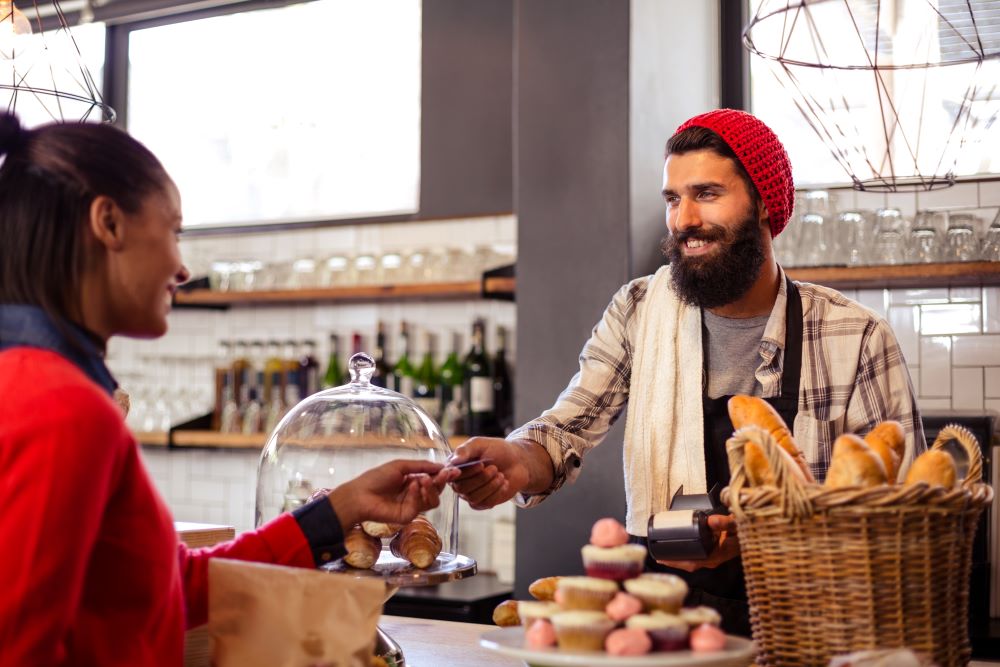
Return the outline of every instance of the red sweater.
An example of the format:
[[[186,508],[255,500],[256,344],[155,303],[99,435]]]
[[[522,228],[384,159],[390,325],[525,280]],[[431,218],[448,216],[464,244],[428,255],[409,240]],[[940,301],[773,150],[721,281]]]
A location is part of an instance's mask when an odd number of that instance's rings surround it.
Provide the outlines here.
[[[182,665],[184,630],[207,621],[207,561],[214,556],[315,568],[309,545],[296,520],[287,514],[233,541],[207,549],[189,550],[178,543],[170,512],[152,484],[118,408],[106,394],[71,363],[54,352],[21,347],[0,352],[0,667],[32,665]]]

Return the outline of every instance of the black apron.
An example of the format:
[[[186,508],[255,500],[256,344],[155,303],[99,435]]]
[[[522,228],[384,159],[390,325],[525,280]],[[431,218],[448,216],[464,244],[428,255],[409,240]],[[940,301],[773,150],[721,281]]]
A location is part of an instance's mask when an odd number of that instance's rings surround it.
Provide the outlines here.
[[[751,631],[748,605],[741,558],[732,559],[715,568],[703,568],[691,573],[661,565],[647,554],[646,570],[676,574],[688,583],[690,590],[684,606],[708,605],[722,614],[722,628],[728,633],[750,637]],[[786,278],[787,293],[786,314],[786,336],[780,397],[765,399],[781,416],[789,428],[793,427],[798,408],[802,343],[802,305],[798,289],[791,280]],[[730,478],[726,442],[734,430],[728,411],[729,395],[711,399],[703,395],[703,424],[706,470],[706,488],[711,489],[716,482],[722,488],[729,484]],[[645,538],[634,538],[636,542],[645,543]]]

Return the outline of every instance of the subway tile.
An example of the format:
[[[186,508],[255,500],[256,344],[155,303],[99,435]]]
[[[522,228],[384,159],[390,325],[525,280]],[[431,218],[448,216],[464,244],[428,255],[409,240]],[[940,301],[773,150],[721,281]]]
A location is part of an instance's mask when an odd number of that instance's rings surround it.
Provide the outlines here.
[[[921,395],[920,378],[920,367],[908,362],[907,367],[914,393],[917,397]],[[919,354],[918,356],[915,358],[919,358]]]
[[[972,286],[970,287],[953,287],[949,289],[949,300],[953,303],[969,303],[982,301],[983,292],[982,287]]]
[[[1000,181],[982,181],[978,183],[979,197],[978,205],[983,207],[992,206],[1000,206]]]
[[[899,209],[905,218],[912,220],[917,210],[917,202],[915,194],[911,192],[887,193],[887,206]]]
[[[983,329],[984,333],[1000,333],[1000,287],[991,286],[983,288]]]
[[[887,320],[897,339],[903,352],[904,357],[915,362],[919,359],[920,308],[913,306],[890,307],[888,313]]]
[[[927,336],[921,338],[920,361],[920,385],[921,391],[920,398],[951,398],[951,356],[952,338],[945,336],[935,337]]]
[[[919,408],[921,412],[938,411],[951,411],[952,409],[951,398],[919,398],[917,402]]]
[[[920,289],[896,289],[888,290],[890,305],[912,305],[942,303],[949,303],[949,292],[948,288],[922,288]]]
[[[222,481],[212,478],[206,479],[192,479],[190,483],[190,499],[192,502],[207,503],[221,503],[226,502],[226,489],[225,485]]]
[[[916,196],[918,210],[931,209],[946,209],[956,207],[979,206],[978,200],[977,183],[973,182],[962,182],[950,187],[926,192],[918,192]]]
[[[984,367],[984,381],[985,399],[995,398],[1000,399],[1000,366]]]
[[[888,206],[888,199],[886,193],[876,192],[864,192],[860,191],[856,193],[856,208],[863,210],[867,210],[874,211],[880,208],[884,208]]]
[[[981,336],[954,336],[953,341],[953,350],[952,361],[955,366],[991,366],[1000,365],[1000,335],[983,335]]]
[[[920,333],[926,336],[974,333],[980,333],[982,325],[981,308],[979,303],[973,304],[956,304],[926,305],[920,306]]]
[[[874,311],[879,315],[884,317],[886,313],[886,295],[887,291],[882,289],[864,289],[858,291],[858,296],[857,301],[862,305]]]
[[[952,373],[952,408],[956,410],[972,410],[979,411],[983,410],[984,393],[983,368],[953,368]]]

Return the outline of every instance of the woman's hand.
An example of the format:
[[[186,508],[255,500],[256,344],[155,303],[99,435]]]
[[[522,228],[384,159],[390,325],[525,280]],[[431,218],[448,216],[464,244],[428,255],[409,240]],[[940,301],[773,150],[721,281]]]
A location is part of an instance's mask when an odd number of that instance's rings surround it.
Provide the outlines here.
[[[732,515],[709,515],[708,524],[716,539],[716,546],[705,560],[658,561],[660,564],[689,572],[704,568],[715,568],[723,563],[739,556],[740,552],[739,543],[735,521]]]
[[[328,497],[345,531],[359,522],[368,520],[389,523],[408,523],[418,514],[437,507],[440,501],[440,495],[445,485],[457,477],[460,471],[450,468],[445,468],[442,464],[415,460],[395,460],[374,468],[339,486],[329,493]]]

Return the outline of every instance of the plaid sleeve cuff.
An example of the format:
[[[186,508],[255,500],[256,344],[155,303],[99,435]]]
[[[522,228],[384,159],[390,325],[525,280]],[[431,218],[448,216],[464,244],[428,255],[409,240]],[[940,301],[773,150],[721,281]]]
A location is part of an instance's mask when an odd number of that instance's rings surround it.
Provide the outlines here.
[[[567,482],[573,482],[579,474],[582,463],[582,457],[572,445],[560,436],[559,430],[543,424],[528,424],[512,432],[506,439],[511,440],[529,440],[538,444],[544,448],[552,460],[554,473],[552,485],[545,491],[535,494],[517,493],[513,500],[518,507],[532,507],[540,503]]]
[[[292,511],[292,515],[298,523],[300,528],[305,536],[317,566],[336,560],[344,556],[347,552],[344,546],[344,536],[340,522],[328,498],[324,496],[306,504]]]

